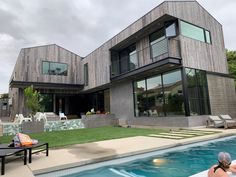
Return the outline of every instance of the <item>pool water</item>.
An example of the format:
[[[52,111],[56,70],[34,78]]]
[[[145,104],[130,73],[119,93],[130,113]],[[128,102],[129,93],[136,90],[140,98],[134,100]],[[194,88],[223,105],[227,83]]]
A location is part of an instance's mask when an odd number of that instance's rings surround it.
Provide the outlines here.
[[[231,138],[233,137],[218,141],[211,141],[210,143],[203,145],[196,145],[198,146],[184,148],[162,154],[157,155],[150,157],[135,160],[130,162],[117,165],[112,165],[99,168],[69,175],[65,175],[64,177],[122,177],[120,176],[127,177],[187,177],[207,169],[212,165],[217,163],[217,156],[220,151],[225,151],[231,154],[232,159],[236,159],[236,137]]]

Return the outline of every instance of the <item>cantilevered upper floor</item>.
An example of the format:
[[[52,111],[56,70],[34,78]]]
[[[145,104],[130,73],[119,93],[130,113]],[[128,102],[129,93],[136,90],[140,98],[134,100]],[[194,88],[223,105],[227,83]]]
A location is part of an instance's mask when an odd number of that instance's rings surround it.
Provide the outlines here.
[[[120,79],[124,79],[141,74],[146,74],[155,70],[165,70],[171,67],[176,67],[181,66],[214,72],[228,74],[228,72],[222,28],[221,24],[213,17],[196,1],[165,1],[112,38],[83,59],[85,84],[84,90],[91,89]]]

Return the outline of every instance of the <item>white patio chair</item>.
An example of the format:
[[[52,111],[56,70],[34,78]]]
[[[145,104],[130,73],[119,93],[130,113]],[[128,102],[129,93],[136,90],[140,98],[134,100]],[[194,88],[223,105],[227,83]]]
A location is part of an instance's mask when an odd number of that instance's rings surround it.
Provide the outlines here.
[[[23,114],[18,114],[20,115],[16,114],[15,118],[14,123],[17,123],[22,124],[22,122],[32,121],[32,119],[28,117],[24,117]]]
[[[47,118],[45,113],[39,112],[37,112],[34,117],[36,121],[41,121],[42,120],[46,123],[47,122]]]
[[[64,120],[63,119],[67,120],[67,116],[63,113],[59,113],[60,120]]]

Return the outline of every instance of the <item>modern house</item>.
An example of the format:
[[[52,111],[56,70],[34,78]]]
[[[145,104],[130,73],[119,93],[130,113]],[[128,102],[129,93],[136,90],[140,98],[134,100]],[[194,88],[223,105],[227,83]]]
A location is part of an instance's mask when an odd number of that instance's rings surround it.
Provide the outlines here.
[[[236,117],[236,96],[233,77],[229,76],[224,43],[222,25],[213,17],[196,1],[165,1],[122,31],[85,57],[81,57],[55,44],[22,49],[17,60],[10,82],[10,89],[9,93],[12,100],[12,115],[27,112],[24,102],[23,89],[31,85],[44,96],[45,111],[58,113],[61,111],[66,113],[79,115],[88,111],[93,108],[102,112],[110,112],[115,114],[117,118],[127,119],[130,124],[137,125],[176,126],[184,127],[204,125],[207,115],[229,114]]]

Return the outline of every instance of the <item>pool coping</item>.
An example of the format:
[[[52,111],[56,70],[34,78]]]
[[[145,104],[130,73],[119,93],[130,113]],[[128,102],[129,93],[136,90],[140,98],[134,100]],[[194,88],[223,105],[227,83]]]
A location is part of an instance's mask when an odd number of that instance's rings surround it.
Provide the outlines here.
[[[175,140],[178,142],[167,145],[161,145],[158,147],[142,150],[119,154],[103,156],[104,157],[95,158],[87,160],[84,160],[80,162],[76,162],[70,163],[65,164],[52,167],[45,168],[36,170],[32,170],[33,174],[36,175],[41,175],[57,171],[61,170],[65,170],[70,168],[79,167],[85,167],[88,165],[93,165],[97,163],[102,162],[113,160],[116,160],[127,157],[127,158],[132,156],[145,154],[146,153],[151,153],[151,152],[163,150],[192,144],[196,143],[205,142],[205,141],[217,139],[231,136],[236,135],[236,131],[235,133],[218,132],[220,133],[208,135],[190,138],[185,139],[181,140]],[[182,141],[180,142],[177,141]]]

